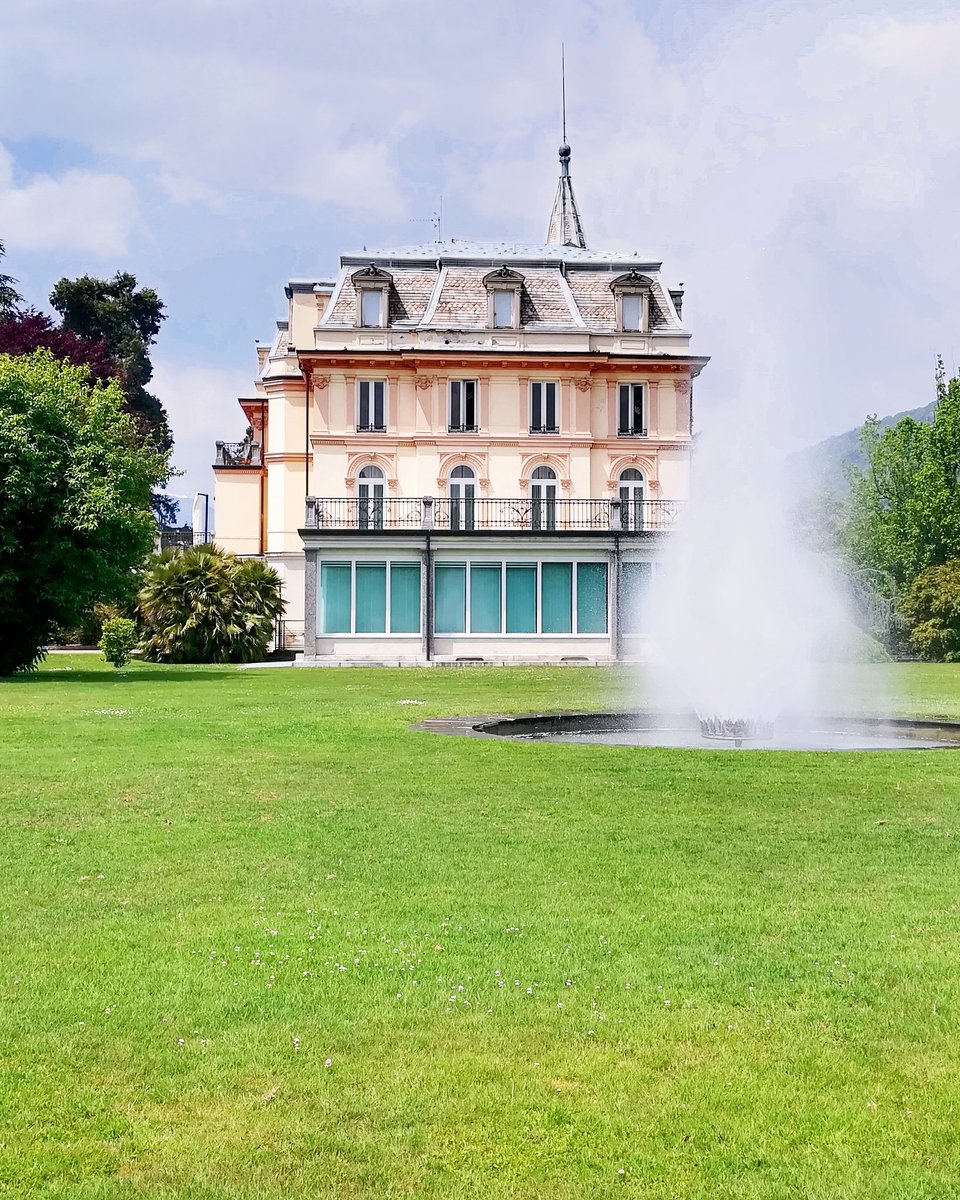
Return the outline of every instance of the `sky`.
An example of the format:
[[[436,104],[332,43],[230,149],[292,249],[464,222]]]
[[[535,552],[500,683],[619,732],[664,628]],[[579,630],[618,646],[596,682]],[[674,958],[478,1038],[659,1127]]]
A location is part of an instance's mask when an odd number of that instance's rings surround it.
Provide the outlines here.
[[[253,393],[256,339],[268,342],[287,309],[282,287],[290,276],[329,274],[344,251],[430,240],[430,218],[443,198],[443,236],[543,242],[558,175],[560,42],[566,45],[568,130],[574,181],[589,247],[633,251],[661,262],[666,284],[685,284],[684,319],[693,332],[693,351],[712,356],[696,387],[697,422],[716,429],[748,393],[760,398],[792,445],[805,445],[860,423],[867,413],[889,414],[930,401],[937,353],[952,373],[960,364],[960,222],[955,214],[960,187],[960,11],[955,4],[875,0],[871,3],[594,0],[286,0],[163,0],[147,5],[118,0],[4,0],[0,14],[0,238],[24,298],[42,310],[57,278],[128,270],[161,294],[168,314],[154,350],[154,388],[168,410],[176,443],[174,494],[211,491],[214,441],[241,439],[246,425],[235,398]]]

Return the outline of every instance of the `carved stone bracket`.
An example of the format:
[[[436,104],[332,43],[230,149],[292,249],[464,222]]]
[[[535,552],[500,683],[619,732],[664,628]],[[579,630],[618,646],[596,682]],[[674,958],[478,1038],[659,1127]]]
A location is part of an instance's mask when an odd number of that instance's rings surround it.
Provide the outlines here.
[[[314,375],[313,378],[314,386],[319,390],[323,390],[327,388],[330,382],[330,375],[326,374],[322,374],[318,375]]]
[[[591,381],[589,377],[578,377],[573,381],[578,392],[586,392],[590,390],[591,386]]]
[[[436,377],[430,376],[418,375],[415,380],[415,385],[418,390],[426,390],[430,388],[435,381]]]

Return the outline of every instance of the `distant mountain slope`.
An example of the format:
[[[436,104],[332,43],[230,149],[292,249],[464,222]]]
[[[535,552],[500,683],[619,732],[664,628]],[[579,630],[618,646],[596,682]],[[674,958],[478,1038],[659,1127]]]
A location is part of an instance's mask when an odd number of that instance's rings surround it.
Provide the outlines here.
[[[844,433],[832,436],[792,455],[792,465],[800,477],[805,477],[811,484],[830,487],[838,491],[846,491],[845,467],[848,463],[863,467],[866,463],[859,444],[861,426]],[[923,407],[898,413],[881,419],[880,424],[883,429],[893,426],[905,417],[911,417],[917,421],[932,423],[937,403],[935,400]]]

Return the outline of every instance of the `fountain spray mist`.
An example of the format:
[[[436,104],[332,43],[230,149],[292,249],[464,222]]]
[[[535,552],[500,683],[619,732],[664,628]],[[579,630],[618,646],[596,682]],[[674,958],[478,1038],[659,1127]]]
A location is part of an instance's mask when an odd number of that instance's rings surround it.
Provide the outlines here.
[[[826,660],[848,651],[855,634],[831,561],[801,545],[796,528],[797,485],[785,468],[782,438],[772,426],[771,409],[745,405],[729,414],[722,427],[698,436],[693,452],[691,498],[680,526],[666,544],[646,601],[646,626],[651,632],[654,682],[659,707],[678,704],[693,708],[703,721],[750,722],[766,727],[783,714],[823,712],[827,705],[825,678]]]

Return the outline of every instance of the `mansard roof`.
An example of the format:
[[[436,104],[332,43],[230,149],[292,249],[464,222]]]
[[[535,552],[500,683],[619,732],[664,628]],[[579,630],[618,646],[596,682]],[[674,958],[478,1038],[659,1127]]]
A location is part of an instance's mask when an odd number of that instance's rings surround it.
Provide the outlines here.
[[[371,268],[390,276],[388,324],[396,328],[485,329],[489,320],[487,287],[499,277],[520,287],[520,327],[528,329],[615,332],[616,310],[612,284],[643,277],[650,289],[649,318],[651,330],[683,330],[670,295],[659,280],[660,263],[634,254],[588,250],[578,247],[450,240],[391,249],[367,250],[341,256],[341,270],[320,326],[330,328],[354,327],[356,320],[356,288],[365,278],[357,268]]]

